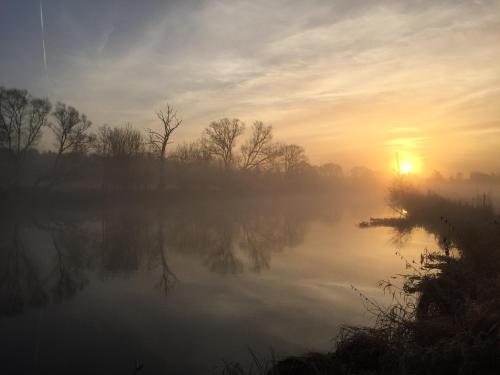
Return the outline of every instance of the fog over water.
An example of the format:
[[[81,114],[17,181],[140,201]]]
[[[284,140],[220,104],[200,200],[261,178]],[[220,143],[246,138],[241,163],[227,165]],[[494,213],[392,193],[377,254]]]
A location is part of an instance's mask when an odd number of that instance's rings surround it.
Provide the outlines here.
[[[266,356],[273,351],[278,355],[330,349],[341,324],[370,322],[370,317],[351,284],[367,296],[385,304],[391,301],[377,286],[377,282],[403,270],[405,264],[394,253],[398,248],[407,259],[416,259],[424,247],[434,247],[434,238],[419,229],[403,239],[389,228],[359,229],[356,223],[368,217],[389,213],[383,199],[345,195],[341,197],[282,196],[246,197],[179,198],[177,202],[160,207],[111,205],[77,210],[30,210],[3,224],[0,275],[2,279],[1,359],[12,372],[75,373],[133,371],[136,360],[144,364],[143,373],[158,373],[168,370],[177,373],[206,373],[207,369],[220,368],[223,360],[245,363],[250,359],[249,349]]]

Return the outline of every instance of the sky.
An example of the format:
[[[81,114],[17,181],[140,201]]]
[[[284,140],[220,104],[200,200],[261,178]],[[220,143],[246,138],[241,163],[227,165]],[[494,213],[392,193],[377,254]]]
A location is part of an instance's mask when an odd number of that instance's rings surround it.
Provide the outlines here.
[[[160,127],[154,112],[168,102],[176,107],[184,122],[173,140],[178,143],[196,138],[211,121],[224,117],[238,117],[248,125],[257,119],[274,126],[275,139],[303,145],[312,163],[336,162],[346,167],[361,165],[380,171],[391,171],[396,156],[422,175],[438,170],[448,174],[476,170],[500,172],[500,0],[386,1],[336,0],[312,1],[256,0],[252,1],[216,0],[137,1],[133,0],[43,0],[43,35],[39,0],[0,0],[0,86],[26,88],[35,96],[48,96],[53,102],[62,101],[86,113],[95,125],[122,125],[128,122],[141,129]]]

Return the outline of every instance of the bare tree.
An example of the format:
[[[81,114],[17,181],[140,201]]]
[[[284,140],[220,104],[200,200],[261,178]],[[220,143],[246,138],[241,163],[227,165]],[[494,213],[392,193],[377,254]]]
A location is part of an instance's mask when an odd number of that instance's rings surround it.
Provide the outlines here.
[[[36,181],[35,186],[39,186],[45,183],[48,190],[57,183],[76,175],[81,169],[72,163],[64,165],[60,162],[64,154],[72,154],[85,153],[93,140],[93,136],[86,134],[91,125],[91,123],[84,114],[80,115],[78,111],[73,107],[58,102],[52,114],[56,121],[48,124],[56,139],[56,154],[52,169],[48,175],[42,176]]]
[[[48,99],[31,98],[26,90],[10,89],[6,89],[0,88],[0,124],[2,145],[12,152],[17,157],[22,156],[30,147],[34,146],[39,139],[41,128],[48,124],[48,116],[50,112],[51,105]]]
[[[282,167],[285,174],[297,173],[307,162],[307,160],[304,149],[301,146],[293,144],[280,145],[280,152],[282,160]]]
[[[147,130],[149,137],[149,144],[153,149],[160,159],[164,159],[166,155],[166,149],[172,134],[182,123],[182,120],[178,119],[177,115],[177,111],[172,106],[167,103],[164,111],[160,110],[161,111],[156,112],[157,117],[162,121],[163,127],[162,132],[157,132],[150,129]]]
[[[135,129],[128,123],[125,127],[121,128],[116,127],[112,128],[106,125],[99,128],[95,143],[95,148],[98,155],[109,158],[116,159],[131,159],[136,157],[142,153],[144,145],[143,138],[141,132]]]
[[[249,140],[241,146],[242,161],[241,168],[245,170],[257,169],[262,168],[271,163],[275,157],[279,154],[278,149],[272,142],[272,126],[266,126],[262,121],[255,121],[252,126],[252,133]]]
[[[0,147],[7,149],[15,165],[15,181],[16,185],[19,183],[21,163],[29,149],[35,146],[41,134],[41,129],[48,124],[48,116],[51,109],[51,105],[48,99],[32,98],[26,90],[12,89],[5,89],[0,86]]]
[[[331,179],[334,178],[340,178],[342,175],[343,171],[341,166],[337,164],[333,163],[325,163],[327,164],[323,164],[318,167],[318,171],[319,175],[325,178]]]
[[[159,188],[163,190],[165,179],[165,168],[164,164],[167,146],[170,142],[170,138],[173,132],[182,124],[182,120],[177,117],[177,112],[174,107],[167,103],[165,109],[166,110],[159,110],[156,114],[158,118],[163,123],[163,128],[161,132],[157,132],[151,129],[147,130],[149,137],[149,144],[153,151],[153,153],[157,155],[160,161],[160,177]]]
[[[112,128],[106,125],[99,127],[94,145],[97,154],[103,158],[102,163],[102,188],[104,189],[120,183],[123,189],[137,183],[137,179],[133,179],[132,176],[141,169],[140,163],[144,148],[144,142],[142,132],[133,128],[129,123],[125,127],[119,128],[116,127]]]
[[[171,158],[176,161],[185,164],[202,164],[210,162],[211,156],[209,151],[199,140],[194,142],[186,143],[179,144],[172,153],[169,158]]]
[[[220,158],[223,162],[226,169],[228,169],[234,164],[234,156],[233,152],[238,136],[242,135],[245,128],[244,124],[238,119],[234,118],[232,119],[225,118],[212,122],[204,131],[206,145],[210,153],[215,156]]]
[[[56,138],[57,148],[56,164],[62,154],[69,152],[78,152],[85,151],[91,139],[87,132],[92,123],[87,118],[84,114],[80,114],[74,107],[58,102],[53,113],[56,122],[49,125]]]

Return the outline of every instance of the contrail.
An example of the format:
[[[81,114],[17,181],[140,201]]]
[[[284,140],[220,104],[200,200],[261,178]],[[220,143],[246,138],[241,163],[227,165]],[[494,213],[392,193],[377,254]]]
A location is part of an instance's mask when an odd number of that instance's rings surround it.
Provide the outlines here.
[[[42,40],[42,44],[43,58],[44,68],[47,74],[47,62],[45,45],[45,41],[44,22],[43,13],[42,0],[40,0],[40,18],[41,26]]]

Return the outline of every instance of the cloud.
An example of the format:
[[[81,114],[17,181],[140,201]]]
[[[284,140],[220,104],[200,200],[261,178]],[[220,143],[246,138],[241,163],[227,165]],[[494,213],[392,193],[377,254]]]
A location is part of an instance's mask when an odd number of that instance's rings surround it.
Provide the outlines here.
[[[401,148],[405,150],[411,150],[421,148],[423,143],[431,138],[429,137],[404,137],[406,138],[401,138],[391,139],[385,142],[388,146],[395,147],[397,150],[397,148]]]

